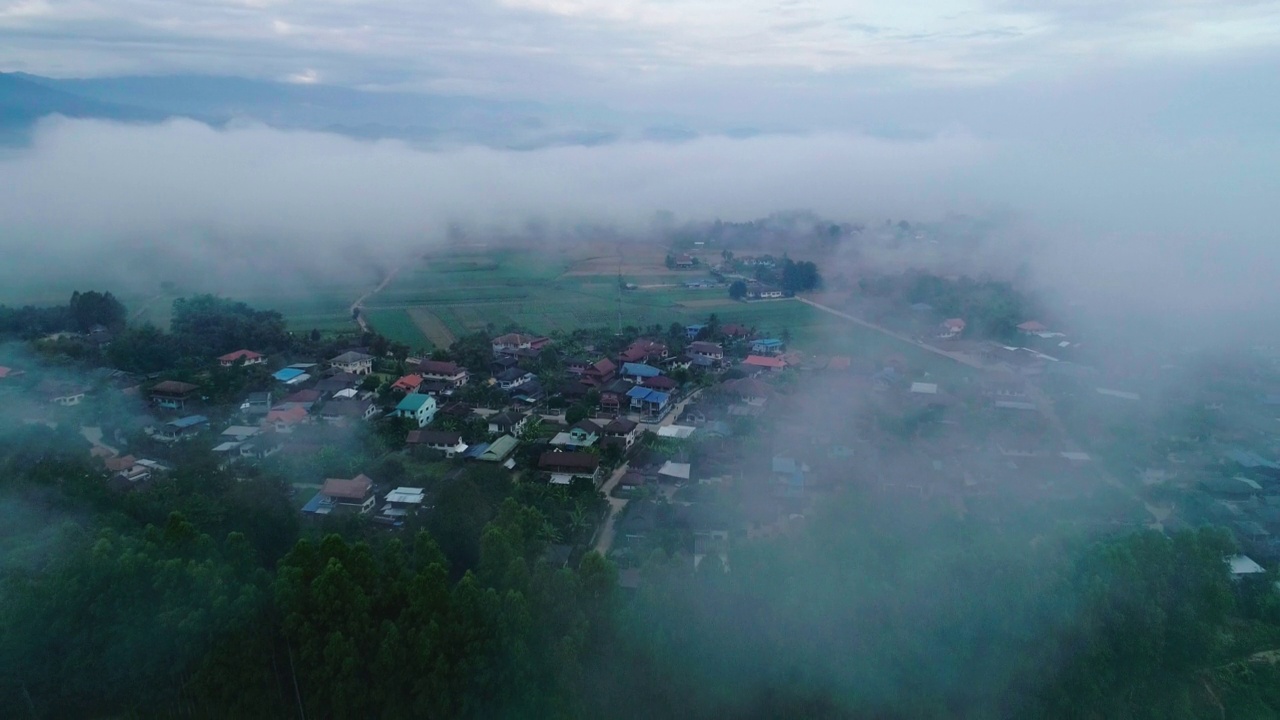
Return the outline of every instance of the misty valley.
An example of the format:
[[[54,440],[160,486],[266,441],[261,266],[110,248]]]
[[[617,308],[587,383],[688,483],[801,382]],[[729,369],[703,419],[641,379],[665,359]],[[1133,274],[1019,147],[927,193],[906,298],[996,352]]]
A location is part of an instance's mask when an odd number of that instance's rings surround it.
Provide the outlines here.
[[[203,255],[120,248],[152,257],[145,273],[102,283],[60,270],[11,284],[0,294],[0,690],[6,717],[406,718],[1271,718],[1280,716],[1280,447],[1276,436],[1280,351],[1264,334],[1163,319],[1045,272],[1045,248],[1004,217],[952,215],[936,220],[844,220],[806,210],[746,220],[684,220],[663,212],[641,225],[451,225],[446,238],[333,257],[291,274],[287,248]]]

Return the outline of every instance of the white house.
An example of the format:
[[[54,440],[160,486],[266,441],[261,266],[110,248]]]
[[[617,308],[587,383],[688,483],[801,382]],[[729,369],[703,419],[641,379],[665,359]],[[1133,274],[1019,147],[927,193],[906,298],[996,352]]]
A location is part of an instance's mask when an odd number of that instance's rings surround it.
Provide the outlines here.
[[[372,370],[373,357],[365,354],[353,351],[348,351],[329,360],[329,364],[337,370],[357,375],[366,375],[371,374]]]
[[[397,417],[406,417],[414,419],[420,428],[429,425],[433,420],[437,411],[437,406],[435,398],[429,395],[419,394],[411,394],[402,399],[392,414]]]

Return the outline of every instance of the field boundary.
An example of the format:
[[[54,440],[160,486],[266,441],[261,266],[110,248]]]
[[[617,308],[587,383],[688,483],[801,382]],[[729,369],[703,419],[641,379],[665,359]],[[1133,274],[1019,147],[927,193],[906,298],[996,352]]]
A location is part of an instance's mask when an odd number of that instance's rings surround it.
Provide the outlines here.
[[[456,339],[455,335],[439,316],[427,307],[418,307],[410,308],[405,311],[423,335],[434,345],[439,348],[448,348]]]

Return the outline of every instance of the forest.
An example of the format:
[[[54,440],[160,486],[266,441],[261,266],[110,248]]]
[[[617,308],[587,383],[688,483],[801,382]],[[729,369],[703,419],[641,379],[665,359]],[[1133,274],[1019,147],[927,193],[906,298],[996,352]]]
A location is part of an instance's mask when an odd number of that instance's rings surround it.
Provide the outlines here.
[[[1233,551],[1228,536],[1210,528],[1167,536],[1150,532],[1101,539],[1036,534],[966,522],[940,508],[896,506],[847,490],[795,536],[739,542],[729,569],[710,556],[693,572],[685,559],[660,553],[645,561],[638,590],[621,590],[612,564],[592,552],[567,569],[548,562],[549,522],[530,495],[495,477],[460,477],[437,522],[414,535],[397,535],[351,522],[302,527],[274,478],[235,481],[211,464],[188,463],[169,481],[123,496],[107,490],[72,435],[45,427],[9,427],[0,436],[0,505],[11,522],[4,546],[0,623],[0,692],[15,717],[512,717],[829,717],[928,718],[939,717],[1150,718],[1273,717],[1280,706],[1280,672],[1259,653],[1280,646],[1280,603],[1269,582],[1232,582],[1222,558]]]

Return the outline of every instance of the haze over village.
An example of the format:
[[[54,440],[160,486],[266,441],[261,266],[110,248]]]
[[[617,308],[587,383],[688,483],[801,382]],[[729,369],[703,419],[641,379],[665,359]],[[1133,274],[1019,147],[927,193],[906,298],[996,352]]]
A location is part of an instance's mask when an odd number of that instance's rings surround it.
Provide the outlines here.
[[[1280,344],[1274,342],[1280,249],[1264,213],[1278,194],[1274,2],[1092,5],[932,1],[911,9],[804,2],[348,4],[0,3],[0,650],[0,695],[17,717],[844,718],[1268,718],[1280,715]]]

